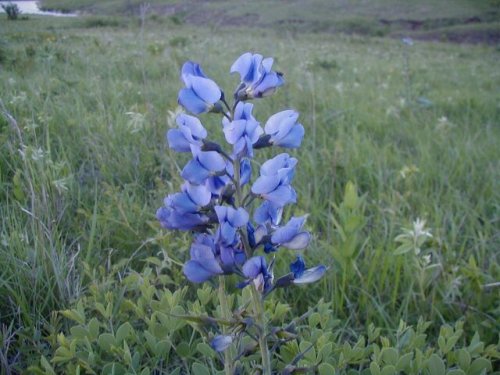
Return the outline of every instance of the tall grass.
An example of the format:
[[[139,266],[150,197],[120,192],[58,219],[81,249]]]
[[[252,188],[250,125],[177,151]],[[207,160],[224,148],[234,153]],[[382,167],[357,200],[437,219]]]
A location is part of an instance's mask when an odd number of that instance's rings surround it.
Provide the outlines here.
[[[140,267],[147,256],[165,251],[171,258],[184,261],[188,244],[182,235],[162,234],[153,216],[164,195],[179,189],[178,165],[165,145],[164,134],[170,125],[176,105],[179,66],[188,58],[201,62],[206,73],[225,88],[235,87],[237,79],[220,79],[240,52],[251,50],[276,57],[276,65],[290,84],[257,109],[256,116],[263,122],[274,112],[292,105],[302,114],[301,121],[307,129],[295,183],[301,197],[294,214],[309,212],[308,226],[316,236],[309,256],[332,267],[322,285],[294,292],[292,299],[333,300],[334,315],[343,320],[346,333],[363,330],[371,322],[392,333],[401,319],[414,323],[419,316],[436,321],[453,321],[465,316],[468,331],[478,330],[490,341],[498,329],[498,290],[484,287],[500,279],[497,250],[500,244],[498,216],[500,192],[498,85],[500,76],[495,64],[499,52],[491,48],[418,43],[409,49],[397,40],[324,35],[292,35],[281,31],[221,30],[216,34],[167,21],[146,22],[142,30],[134,23],[124,23],[105,30],[90,28],[83,21],[34,18],[20,25],[0,26],[5,42],[1,44],[0,96],[6,108],[0,123],[1,151],[0,160],[0,278],[0,323],[23,329],[22,339],[35,341],[60,325],[51,314],[72,304],[84,292],[88,282],[81,271],[82,263],[95,267],[125,260],[132,267]],[[416,254],[398,257],[396,238],[418,218],[425,219],[432,236],[424,250],[431,255],[431,269],[415,273]],[[220,127],[216,118],[205,117],[207,127]],[[17,123],[19,135],[7,118],[7,112]],[[173,276],[175,283],[185,283],[178,273]],[[404,53],[410,57],[405,69]],[[411,75],[411,88],[404,76]],[[300,313],[300,302],[293,307]]]

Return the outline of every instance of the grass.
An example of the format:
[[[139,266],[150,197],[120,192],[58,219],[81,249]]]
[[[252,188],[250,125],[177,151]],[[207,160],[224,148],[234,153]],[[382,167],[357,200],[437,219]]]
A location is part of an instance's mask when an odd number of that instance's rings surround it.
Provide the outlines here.
[[[500,182],[499,147],[500,132],[498,51],[491,47],[419,42],[410,47],[391,39],[317,33],[292,33],[283,28],[271,29],[223,28],[219,25],[198,28],[163,17],[147,19],[143,30],[135,20],[117,17],[62,19],[32,17],[24,22],[1,22],[0,97],[6,109],[0,120],[0,300],[0,323],[8,327],[14,322],[23,365],[35,360],[35,353],[43,352],[43,337],[65,327],[54,313],[74,305],[90,283],[82,268],[84,262],[91,268],[126,261],[134,269],[142,268],[146,257],[166,251],[172,259],[183,263],[187,256],[187,237],[177,233],[163,234],[153,216],[164,196],[177,190],[181,181],[178,172],[184,160],[167,149],[164,137],[176,105],[179,66],[189,58],[200,62],[208,75],[230,91],[238,79],[227,75],[231,62],[247,49],[276,57],[276,67],[285,73],[287,85],[274,96],[256,106],[256,117],[263,121],[275,111],[292,106],[299,111],[307,134],[302,148],[296,152],[299,162],[295,184],[300,199],[292,214],[310,213],[307,225],[316,239],[306,254],[308,263],[322,262],[332,267],[325,281],[311,288],[284,292],[275,296],[309,302],[293,306],[297,313],[321,298],[332,301],[335,316],[342,320],[347,332],[363,331],[370,321],[391,335],[401,319],[415,323],[420,316],[436,322],[452,322],[464,316],[468,335],[477,330],[489,343],[497,339],[499,310],[498,289],[484,287],[500,279],[498,263]],[[420,257],[394,255],[399,243],[394,240],[418,218],[425,219],[432,236],[421,248],[431,257],[431,268],[419,267]],[[354,206],[346,203],[345,190],[351,180],[355,184],[358,200]],[[284,271],[294,254],[285,253],[277,268]],[[218,119],[206,115],[203,122],[211,129],[218,128]],[[186,285],[178,266],[172,276],[175,283]],[[469,12],[468,4],[453,10]],[[7,112],[18,124],[7,120]]]

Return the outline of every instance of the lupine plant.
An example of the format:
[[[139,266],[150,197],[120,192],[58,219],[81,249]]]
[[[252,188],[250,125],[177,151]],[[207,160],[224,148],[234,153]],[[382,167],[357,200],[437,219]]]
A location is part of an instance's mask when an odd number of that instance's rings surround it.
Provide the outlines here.
[[[295,110],[287,109],[270,116],[264,126],[254,117],[252,100],[263,99],[273,94],[284,82],[283,74],[272,70],[273,60],[258,54],[244,53],[231,66],[230,73],[239,73],[241,80],[234,93],[231,105],[217,84],[205,75],[199,64],[188,60],[182,67],[181,78],[185,86],[179,91],[178,103],[194,116],[209,113],[221,116],[221,129],[229,146],[224,147],[209,138],[209,133],[199,118],[185,113],[179,114],[176,119],[178,127],[167,132],[168,147],[178,152],[190,153],[192,157],[182,169],[181,176],[185,180],[179,193],[168,195],[156,215],[163,228],[190,231],[194,237],[190,249],[190,258],[183,266],[184,275],[193,283],[218,282],[220,308],[224,319],[216,322],[223,328],[210,336],[211,347],[222,354],[226,375],[238,372],[235,363],[248,352],[249,343],[260,350],[263,374],[271,374],[271,356],[279,345],[273,335],[273,330],[265,315],[264,300],[274,289],[318,281],[328,269],[322,265],[307,269],[302,256],[298,255],[290,265],[290,272],[279,277],[274,276],[275,257],[283,247],[299,252],[307,247],[312,235],[303,228],[307,216],[291,217],[286,223],[282,223],[285,207],[296,202],[297,196],[292,184],[298,159],[286,153],[280,153],[260,165],[259,175],[252,181],[252,167],[257,164],[253,159],[256,150],[274,146],[287,149],[294,149],[300,147],[304,134],[304,126],[298,122],[299,115]],[[250,288],[251,302],[234,313],[230,312],[225,278],[232,274],[240,279],[233,290]]]

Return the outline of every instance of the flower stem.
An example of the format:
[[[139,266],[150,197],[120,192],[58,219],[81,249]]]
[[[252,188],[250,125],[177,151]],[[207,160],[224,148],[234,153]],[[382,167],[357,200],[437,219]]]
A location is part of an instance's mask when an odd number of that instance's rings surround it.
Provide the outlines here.
[[[231,320],[231,313],[228,304],[226,292],[225,287],[225,276],[219,276],[219,286],[218,293],[221,310],[222,317],[227,320]],[[235,355],[233,346],[231,344],[224,352],[224,370],[226,375],[233,375],[234,371],[234,359]],[[228,327],[223,327],[223,333],[226,335]]]
[[[270,356],[267,339],[267,323],[264,308],[264,302],[261,294],[252,282],[251,287],[251,292],[254,315],[259,330],[258,341],[262,359],[262,375],[271,375],[271,365]],[[234,169],[236,197],[236,205],[242,208],[244,199],[242,193],[240,182],[240,159],[236,158],[233,165]],[[246,225],[242,229],[242,241],[247,258],[252,257],[252,249],[248,241],[248,235]]]
[[[271,365],[270,356],[267,339],[267,323],[265,315],[264,306],[263,307],[264,302],[262,297],[260,293],[252,283],[251,287],[251,291],[253,303],[253,307],[257,325],[259,329],[258,341],[260,349],[262,360],[262,375],[271,375]]]

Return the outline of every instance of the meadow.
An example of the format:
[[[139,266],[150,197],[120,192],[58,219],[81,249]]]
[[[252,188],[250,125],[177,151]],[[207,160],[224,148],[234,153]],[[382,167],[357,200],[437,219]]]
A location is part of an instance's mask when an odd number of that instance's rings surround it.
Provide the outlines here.
[[[229,90],[239,82],[228,74],[232,62],[244,52],[251,51],[275,57],[275,68],[285,74],[286,86],[255,108],[255,116],[263,121],[277,110],[295,107],[307,132],[301,149],[292,152],[299,161],[294,184],[300,200],[287,216],[310,213],[306,225],[314,237],[305,254],[309,262],[327,264],[329,272],[317,285],[276,291],[267,301],[270,319],[285,322],[306,314],[296,325],[305,332],[304,342],[291,342],[280,352],[279,369],[292,362],[322,373],[418,373],[441,374],[490,373],[499,369],[500,296],[499,292],[500,206],[500,52],[495,45],[418,41],[408,44],[385,32],[348,34],[281,26],[252,28],[242,25],[213,23],[199,26],[172,16],[158,16],[151,12],[144,17],[98,16],[67,18],[36,17],[0,23],[0,287],[0,362],[2,374],[28,373],[203,374],[223,372],[216,356],[193,327],[178,316],[187,312],[204,313],[217,307],[216,287],[209,283],[200,288],[185,280],[181,266],[189,257],[189,235],[161,229],[154,215],[165,196],[179,189],[183,162],[166,144],[165,132],[175,126],[180,67],[187,59],[201,63],[205,73]],[[285,272],[295,253],[282,249],[275,268]],[[218,117],[203,115],[206,128],[220,128]]]

